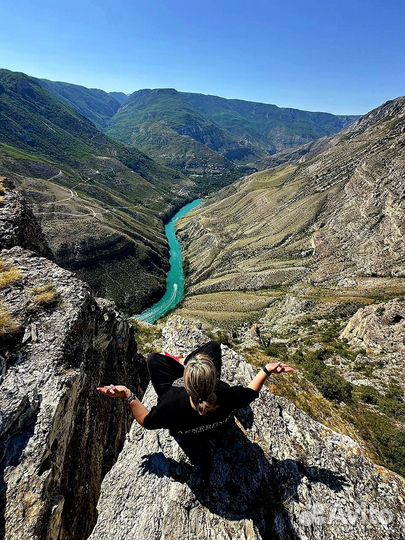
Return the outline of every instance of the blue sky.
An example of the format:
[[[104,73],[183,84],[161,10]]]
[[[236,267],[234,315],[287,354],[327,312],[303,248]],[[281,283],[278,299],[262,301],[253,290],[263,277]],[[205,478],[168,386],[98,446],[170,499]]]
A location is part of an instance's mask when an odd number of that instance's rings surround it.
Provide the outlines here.
[[[174,87],[180,90],[205,93],[271,103],[309,110],[321,110],[339,113],[364,113],[387,100],[404,94],[405,62],[405,1],[399,0],[84,0],[1,0],[0,31],[0,66],[40,77],[71,82],[91,87],[129,92],[141,88]]]

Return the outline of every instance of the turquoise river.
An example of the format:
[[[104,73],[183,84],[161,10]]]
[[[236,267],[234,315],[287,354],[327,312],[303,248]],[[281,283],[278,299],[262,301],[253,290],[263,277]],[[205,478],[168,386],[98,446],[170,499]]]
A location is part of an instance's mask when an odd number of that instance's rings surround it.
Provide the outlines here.
[[[176,228],[177,222],[188,214],[197,207],[202,204],[203,199],[197,199],[182,207],[165,226],[165,232],[168,240],[170,253],[170,269],[167,275],[167,280],[166,291],[164,295],[159,301],[148,308],[139,315],[137,315],[133,318],[153,324],[159,319],[171,311],[183,300],[185,289],[185,280],[181,245],[176,235]]]

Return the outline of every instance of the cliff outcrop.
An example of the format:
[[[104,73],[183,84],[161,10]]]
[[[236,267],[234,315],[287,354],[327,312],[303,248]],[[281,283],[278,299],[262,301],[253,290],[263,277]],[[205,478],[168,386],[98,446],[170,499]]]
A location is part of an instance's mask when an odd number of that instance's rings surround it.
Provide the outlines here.
[[[200,539],[224,540],[239,539],[330,539],[347,540],[365,538],[370,540],[401,539],[405,531],[405,495],[403,479],[384,468],[375,466],[364,454],[361,447],[350,438],[337,433],[314,421],[285,399],[273,395],[265,388],[251,408],[240,412],[238,422],[230,425],[209,443],[172,439],[165,430],[149,432],[134,423],[118,460],[104,480],[98,505],[99,516],[90,540],[117,540],[127,537],[147,540],[161,538],[181,540]],[[201,326],[178,317],[171,317],[163,330],[163,348],[174,354],[183,354],[207,339]],[[230,348],[223,346],[223,378],[233,384],[247,384],[255,374],[253,368]],[[154,390],[150,386],[145,395],[145,403],[150,406],[155,402]]]
[[[85,539],[96,521],[96,505],[102,479],[113,464],[121,449],[131,421],[123,402],[108,403],[95,392],[95,386],[109,383],[118,379],[126,381],[141,392],[137,363],[138,359],[133,329],[109,301],[94,298],[88,286],[49,260],[23,247],[10,245],[21,242],[26,247],[47,252],[38,224],[17,193],[8,192],[6,198],[12,201],[12,211],[4,204],[0,211],[0,236],[2,244],[12,248],[0,253],[0,537],[9,540],[40,540]]]
[[[0,249],[5,248],[9,248],[17,245],[31,249],[44,256],[50,258],[52,257],[52,253],[46,241],[45,237],[41,228],[34,217],[33,212],[23,197],[15,188],[14,184],[6,177],[0,175]]]

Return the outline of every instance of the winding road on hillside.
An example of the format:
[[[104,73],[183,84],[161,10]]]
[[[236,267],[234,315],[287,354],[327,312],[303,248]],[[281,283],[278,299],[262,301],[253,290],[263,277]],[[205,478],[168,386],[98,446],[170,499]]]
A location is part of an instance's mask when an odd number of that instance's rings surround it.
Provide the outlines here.
[[[54,214],[68,217],[83,218],[91,217],[92,218],[96,218],[101,215],[114,212],[120,209],[131,209],[131,206],[116,206],[109,209],[100,210],[97,206],[96,210],[92,207],[88,205],[88,201],[86,201],[80,197],[76,190],[78,186],[86,184],[86,182],[82,181],[73,186],[73,188],[69,188],[59,185],[58,186],[69,193],[69,196],[58,200],[41,203],[41,206],[50,205],[58,205],[69,201],[75,198],[87,203],[87,205],[83,204],[83,208],[87,210],[87,213],[80,213],[64,212],[56,210],[50,211],[36,211],[35,213],[37,216]],[[59,172],[46,180],[47,181],[52,181],[63,176],[63,172],[61,169]]]

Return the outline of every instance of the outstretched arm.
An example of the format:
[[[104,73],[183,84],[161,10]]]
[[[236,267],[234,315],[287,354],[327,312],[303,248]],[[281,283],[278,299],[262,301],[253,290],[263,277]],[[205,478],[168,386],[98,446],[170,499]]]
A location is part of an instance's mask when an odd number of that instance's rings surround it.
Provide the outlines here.
[[[132,394],[131,390],[124,386],[120,385],[109,385],[111,386],[98,387],[97,390],[102,394],[112,398],[116,398],[129,399]],[[134,399],[130,401],[129,406],[133,416],[138,423],[143,426],[144,421],[145,417],[149,414],[149,411],[138,398],[134,396]]]
[[[280,361],[275,363],[269,363],[265,366],[269,374],[274,374],[291,373],[295,370],[284,363],[283,365]],[[259,393],[263,386],[269,375],[262,368],[259,372],[247,387],[251,388]]]

